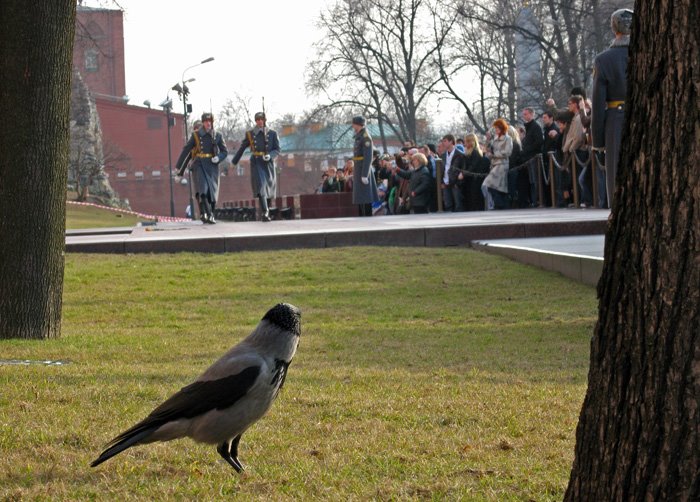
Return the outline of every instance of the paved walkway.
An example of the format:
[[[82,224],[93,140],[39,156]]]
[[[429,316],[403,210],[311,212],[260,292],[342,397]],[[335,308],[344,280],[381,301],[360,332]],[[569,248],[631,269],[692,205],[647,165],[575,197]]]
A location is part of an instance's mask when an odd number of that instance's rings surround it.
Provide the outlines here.
[[[423,215],[379,216],[368,218],[348,218],[289,220],[268,222],[221,222],[215,225],[204,225],[199,222],[173,223],[159,223],[154,225],[126,228],[72,231],[67,233],[66,246],[68,252],[102,252],[106,253],[173,252],[189,251],[222,253],[235,251],[333,247],[359,245],[404,246],[470,246],[475,241],[589,235],[603,235],[610,211],[591,209],[582,210],[566,209],[527,209],[484,212],[442,213]],[[576,246],[583,246],[582,242],[571,241]]]
[[[540,238],[484,240],[472,242],[472,246],[479,250],[508,257],[516,261],[552,271],[558,272],[565,276],[583,283],[595,286],[602,272],[604,251],[604,235],[591,235]]]

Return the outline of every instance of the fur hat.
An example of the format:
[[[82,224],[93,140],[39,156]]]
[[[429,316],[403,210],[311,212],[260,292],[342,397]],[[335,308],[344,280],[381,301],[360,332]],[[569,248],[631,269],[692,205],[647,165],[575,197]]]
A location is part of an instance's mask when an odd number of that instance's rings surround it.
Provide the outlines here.
[[[202,114],[201,119],[202,122],[209,120],[210,121],[213,123],[214,119],[213,114],[208,112],[206,112]]]
[[[264,121],[266,121],[266,116],[264,112],[256,112],[254,116],[254,120],[256,121],[260,119]]]
[[[362,116],[355,116],[354,118],[353,116],[352,123],[353,125],[357,125],[364,126],[366,122],[364,117]]]
[[[619,9],[614,12],[611,16],[611,28],[614,33],[619,33],[623,35],[629,35],[631,32],[631,28],[633,16],[633,11],[629,9]]]
[[[498,118],[493,122],[492,126],[494,127],[498,127],[503,130],[504,134],[505,133],[507,132],[509,127],[508,124],[505,119],[501,118]]]

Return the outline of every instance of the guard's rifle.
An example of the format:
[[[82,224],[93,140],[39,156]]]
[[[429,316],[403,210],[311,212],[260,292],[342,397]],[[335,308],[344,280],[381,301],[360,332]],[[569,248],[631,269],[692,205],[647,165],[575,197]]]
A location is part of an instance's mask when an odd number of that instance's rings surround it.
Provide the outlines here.
[[[265,155],[268,155],[269,146],[268,141],[268,136],[267,121],[265,109],[265,105],[264,96],[262,98],[262,108],[263,116],[265,117],[264,122],[263,130],[264,138],[264,151]]]

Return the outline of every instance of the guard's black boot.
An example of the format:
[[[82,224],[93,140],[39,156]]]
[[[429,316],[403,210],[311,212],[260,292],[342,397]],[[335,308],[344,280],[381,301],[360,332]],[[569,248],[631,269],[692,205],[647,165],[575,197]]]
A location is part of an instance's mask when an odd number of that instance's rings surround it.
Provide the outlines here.
[[[204,223],[206,224],[208,220],[207,215],[207,207],[206,203],[204,199],[200,199],[198,202],[200,214],[200,220]]]
[[[269,213],[269,208],[268,201],[265,197],[259,196],[259,200],[261,208],[261,221],[266,222],[272,221],[271,220]]]
[[[210,205],[210,209],[209,222],[210,224],[214,224],[216,223],[215,216],[215,202],[211,202]]]
[[[202,198],[200,202],[200,206],[201,216],[202,222],[206,224],[211,222],[212,214],[211,209],[208,202],[206,198]]]

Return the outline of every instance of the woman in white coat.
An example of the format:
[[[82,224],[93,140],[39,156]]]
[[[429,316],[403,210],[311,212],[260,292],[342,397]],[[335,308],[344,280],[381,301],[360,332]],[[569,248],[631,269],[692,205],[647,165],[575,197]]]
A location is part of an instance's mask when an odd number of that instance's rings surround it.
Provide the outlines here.
[[[482,185],[482,192],[484,195],[486,210],[499,209],[507,208],[509,158],[513,149],[513,144],[512,139],[507,133],[509,127],[507,123],[503,118],[498,118],[493,124],[495,135],[490,145],[490,170]]]

